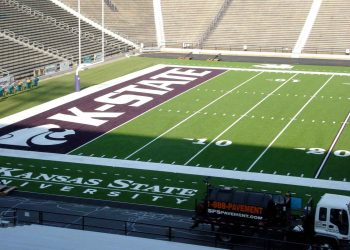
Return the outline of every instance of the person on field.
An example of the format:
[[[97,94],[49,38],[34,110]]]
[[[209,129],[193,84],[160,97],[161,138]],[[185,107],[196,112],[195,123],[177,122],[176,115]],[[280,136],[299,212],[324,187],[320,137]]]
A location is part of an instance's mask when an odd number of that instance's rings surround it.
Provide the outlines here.
[[[22,91],[23,85],[23,81],[21,80],[17,83],[16,90],[17,92]]]
[[[39,77],[37,76],[36,75],[33,81],[33,87],[37,87],[39,83]]]
[[[26,83],[26,89],[30,89],[32,85],[32,80],[29,78],[27,78]]]
[[[11,85],[8,85],[7,90],[7,94],[14,94],[14,87],[11,83]]]
[[[0,85],[0,98],[4,96],[4,89],[2,85]]]

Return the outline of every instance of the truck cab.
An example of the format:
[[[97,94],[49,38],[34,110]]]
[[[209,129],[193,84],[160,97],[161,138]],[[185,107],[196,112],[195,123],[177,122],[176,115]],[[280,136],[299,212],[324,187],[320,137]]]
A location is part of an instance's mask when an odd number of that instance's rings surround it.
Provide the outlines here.
[[[349,221],[350,217],[349,210],[350,212],[350,197],[341,195],[329,194],[324,194],[321,198],[316,207],[314,225],[315,237],[321,239],[324,241],[328,239],[330,244],[349,247],[350,239]]]

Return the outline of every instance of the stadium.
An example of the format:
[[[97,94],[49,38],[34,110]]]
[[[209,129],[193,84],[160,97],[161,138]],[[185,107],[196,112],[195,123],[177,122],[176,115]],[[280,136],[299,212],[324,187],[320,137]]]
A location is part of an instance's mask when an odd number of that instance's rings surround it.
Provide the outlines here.
[[[200,200],[207,196],[211,187],[219,187],[246,193],[278,195],[291,194],[296,205],[292,208],[302,211],[310,199],[316,204],[327,194],[350,197],[350,92],[350,2],[339,0],[266,0],[234,0],[194,1],[145,0],[133,1],[111,0],[0,0],[0,72],[0,216],[1,234],[6,235],[5,249],[46,249],[55,234],[64,238],[53,249],[116,249],[114,244],[120,244],[120,249],[239,249],[341,249],[335,236],[320,248],[309,244],[294,245],[281,239],[271,247],[271,238],[255,232],[230,242],[218,240],[220,231],[203,225],[197,230],[191,229],[193,215]],[[47,232],[40,246],[29,240]],[[339,227],[335,232],[340,233],[342,227],[333,222],[330,228]],[[350,240],[348,230],[341,240]],[[254,211],[246,203],[244,209]],[[346,211],[349,215],[349,202]]]

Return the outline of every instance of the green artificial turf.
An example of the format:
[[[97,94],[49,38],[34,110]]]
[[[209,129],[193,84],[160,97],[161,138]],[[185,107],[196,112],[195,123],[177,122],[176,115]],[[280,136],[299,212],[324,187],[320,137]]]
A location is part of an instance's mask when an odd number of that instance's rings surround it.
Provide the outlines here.
[[[257,172],[313,178],[325,156],[350,109],[350,76],[330,76],[311,74],[280,73],[228,71],[227,72],[153,109],[84,146],[76,150],[71,154],[109,158],[126,159],[140,161],[204,167],[221,169]],[[150,171],[93,165],[87,165],[5,157],[0,157],[0,167],[20,169],[17,177],[0,175],[0,179],[17,186],[23,191],[71,196],[184,209],[193,209],[195,199],[201,199],[205,191],[204,176],[198,176],[158,171]],[[168,64],[236,68],[251,68],[258,63],[215,62],[133,57],[92,68],[80,73],[82,89],[158,64]],[[74,91],[74,75],[71,73],[63,76],[41,81],[38,88],[0,99],[0,114],[1,118],[68,94]],[[350,178],[350,155],[350,128],[348,124],[342,133],[321,173],[320,178],[347,182]],[[210,178],[213,185],[224,185],[257,191],[282,192],[291,191],[305,200],[311,195],[317,199],[325,192],[350,194],[344,191],[326,190],[310,187],[291,186],[224,178]],[[350,67],[336,67],[295,65],[293,70],[342,73],[350,71]],[[179,203],[185,196],[178,196],[168,187],[198,190],[194,195]],[[126,189],[108,186],[116,180],[127,180],[130,185]],[[65,181],[49,180],[52,175],[66,176]],[[305,106],[306,106],[286,128],[292,118]],[[101,180],[98,185],[90,185],[96,179]],[[318,90],[318,94],[311,102],[306,104]],[[212,105],[207,105],[216,100]],[[290,81],[284,84],[290,77]]]

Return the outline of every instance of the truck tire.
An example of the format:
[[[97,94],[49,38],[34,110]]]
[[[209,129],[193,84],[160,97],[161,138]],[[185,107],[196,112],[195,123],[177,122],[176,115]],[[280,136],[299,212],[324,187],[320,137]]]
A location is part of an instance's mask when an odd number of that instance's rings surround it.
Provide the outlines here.
[[[230,230],[227,228],[222,227],[217,230],[217,234],[216,234],[219,240],[223,242],[231,242],[233,240],[233,236],[229,234]]]
[[[319,239],[321,240],[318,240],[314,249],[317,250],[338,250],[337,244],[331,240],[323,239]]]

